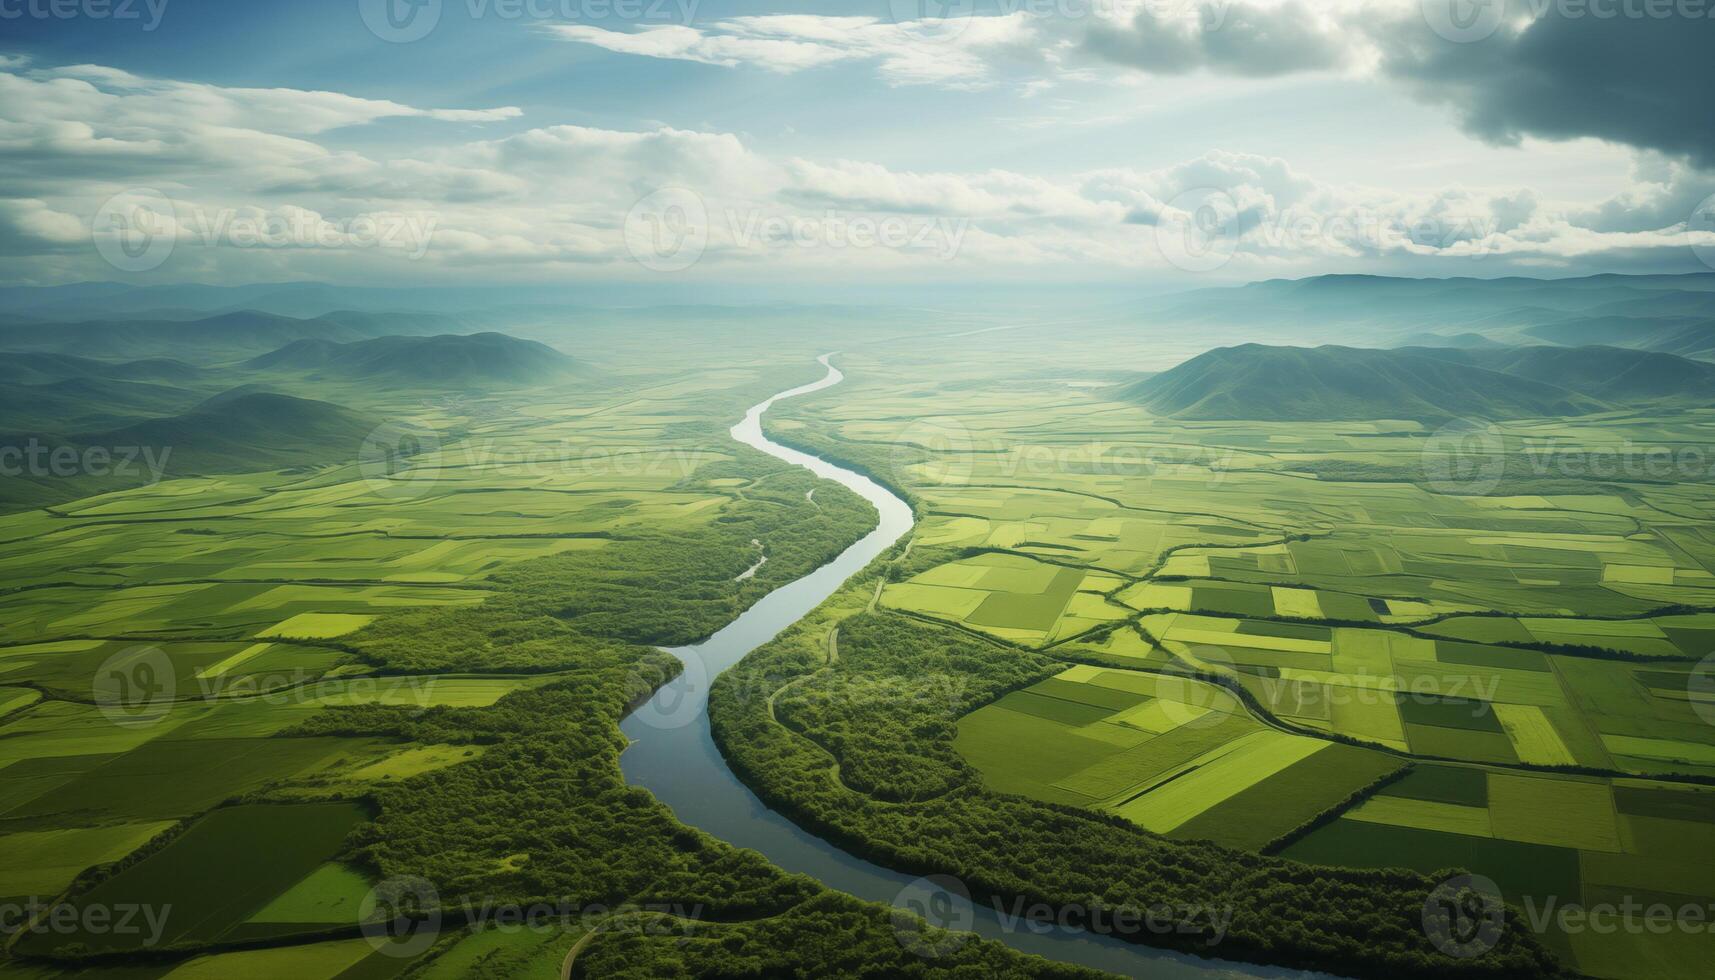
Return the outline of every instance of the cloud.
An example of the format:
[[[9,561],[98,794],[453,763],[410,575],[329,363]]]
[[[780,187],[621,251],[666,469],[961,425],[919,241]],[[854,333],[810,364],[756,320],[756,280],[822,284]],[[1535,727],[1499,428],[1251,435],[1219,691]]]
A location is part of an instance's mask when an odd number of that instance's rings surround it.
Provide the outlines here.
[[[630,130],[554,124],[477,140],[463,126],[431,127],[409,143],[359,150],[341,140],[349,126],[392,116],[440,117],[434,111],[331,92],[241,89],[149,79],[97,66],[0,74],[0,247],[14,278],[111,278],[92,245],[92,221],[137,188],[152,188],[171,200],[171,221],[182,237],[167,269],[178,278],[237,279],[442,275],[481,267],[518,275],[641,275],[625,237],[638,208],[665,187],[691,203],[708,245],[697,274],[788,277],[886,272],[957,277],[1123,276],[1177,272],[1164,260],[1159,237],[1213,200],[1233,250],[1229,275],[1284,275],[1378,266],[1416,273],[1465,272],[1580,271],[1615,262],[1664,264],[1686,254],[1685,222],[1715,179],[1672,154],[1641,153],[1634,176],[1604,200],[1548,200],[1527,188],[1448,186],[1420,194],[1329,182],[1278,157],[1216,150],[1160,167],[1037,173],[1017,169],[909,170],[874,160],[770,156],[735,134],[660,126]],[[374,225],[390,221],[413,231],[404,246],[377,247]],[[801,39],[817,34],[820,18],[790,28]]]
[[[1715,103],[1706,94],[1715,75],[1715,3],[1594,0],[1576,5],[1542,0],[1498,0],[1470,7],[1477,19],[1468,34],[1453,27],[1439,8],[1466,0],[1211,0],[1163,6],[1146,0],[1136,13],[1069,24],[1036,23],[1042,34],[1071,33],[1080,54],[1159,76],[1206,72],[1259,78],[1305,72],[1356,72],[1402,86],[1418,100],[1449,106],[1468,133],[1493,144],[1516,145],[1528,136],[1559,141],[1587,137],[1684,156],[1703,168],[1715,168]]]
[[[1553,140],[1592,137],[1683,156],[1705,168],[1715,168],[1715,103],[1708,95],[1715,73],[1715,18],[1706,15],[1715,5],[1646,4],[1596,0],[1588,8],[1623,12],[1620,16],[1569,16],[1562,7],[1533,0],[1512,0],[1507,17],[1491,36],[1467,43],[1452,43],[1424,34],[1424,25],[1401,21],[1378,33],[1384,74],[1408,86],[1419,99],[1450,105],[1470,133],[1493,143],[1516,144],[1529,135]],[[1669,16],[1629,16],[1623,10],[1643,11],[1664,8]],[[1683,16],[1676,10],[1704,9],[1704,15]],[[1540,15],[1529,17],[1532,8],[1544,8]]]
[[[1128,16],[1123,4],[1113,17],[1091,17],[1080,41],[1081,50],[1112,63],[1157,74],[1182,74],[1204,69],[1242,76],[1265,77],[1304,71],[1341,68],[1360,60],[1366,47],[1361,36],[1351,31],[1349,21],[1355,12],[1354,4],[1341,0],[1232,3],[1227,0],[1207,0],[1191,3],[1142,3]]]
[[[824,205],[907,214],[933,214],[999,218],[1050,217],[1062,220],[1110,221],[1120,216],[1117,209],[1079,194],[1077,188],[1038,177],[997,170],[974,174],[897,172],[875,163],[839,160],[827,165],[795,158],[785,165],[792,182],[785,189],[786,197],[813,206]]]
[[[1464,5],[1468,0],[1113,0],[1060,8],[1082,16],[1016,11],[895,23],[862,16],[782,15],[729,18],[706,27],[662,26],[621,33],[587,25],[558,25],[544,29],[558,38],[627,54],[789,74],[840,63],[871,62],[884,82],[972,89],[1012,80],[1034,93],[1058,81],[1089,80],[1115,68],[1158,76],[1210,74],[1257,79],[1313,72],[1344,73],[1401,86],[1418,100],[1447,106],[1471,135],[1495,144],[1516,144],[1528,137],[1561,140],[1590,137],[1686,157],[1703,168],[1715,168],[1715,102],[1706,95],[1715,76],[1715,3],[1708,0],[1583,0],[1577,5],[1546,0],[1489,0],[1474,7],[1479,27],[1468,35],[1443,25],[1438,5]]]
[[[614,52],[662,59],[685,60],[726,67],[750,65],[785,74],[858,56],[856,51],[824,44],[773,37],[751,37],[729,34],[713,34],[687,26],[669,25],[647,26],[631,33],[584,25],[555,25],[546,29],[564,40],[590,44]]]
[[[690,61],[730,68],[743,66],[788,74],[839,62],[874,61],[881,78],[893,84],[936,84],[948,87],[981,87],[989,83],[996,64],[1008,57],[1032,56],[1035,48],[1027,13],[968,18],[943,35],[872,17],[788,14],[734,17],[702,28],[679,25],[645,27],[630,33],[583,25],[551,25],[543,31],[562,40],[593,45],[610,51],[655,58]]]
[[[189,117],[203,125],[261,130],[278,134],[306,136],[392,117],[419,117],[452,122],[498,122],[522,115],[517,106],[482,109],[423,109],[385,100],[366,99],[335,92],[277,88],[234,88],[140,76],[115,68],[93,65],[75,65],[10,76],[17,87],[35,86],[37,94],[71,99],[84,106],[145,124]]]
[[[488,122],[515,118],[520,111],[512,107],[473,110],[421,108],[338,93],[287,89],[232,88],[145,77],[105,66],[79,65],[58,68],[0,72],[0,177],[12,191],[73,177],[135,182],[145,173],[158,180],[192,180],[211,169],[254,175],[259,183],[286,182],[307,177],[300,169],[327,169],[330,152],[314,139],[336,130],[394,117],[418,117],[448,122]]]
[[[56,251],[64,247],[81,245],[88,241],[89,228],[74,215],[55,210],[41,200],[22,198],[0,201],[0,254],[29,254],[42,251]]]

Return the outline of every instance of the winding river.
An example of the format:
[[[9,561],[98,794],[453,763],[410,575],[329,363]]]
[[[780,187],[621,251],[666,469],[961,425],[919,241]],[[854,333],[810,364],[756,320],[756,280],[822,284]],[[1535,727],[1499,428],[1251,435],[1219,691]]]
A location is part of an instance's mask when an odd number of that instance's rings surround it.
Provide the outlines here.
[[[668,651],[685,663],[685,672],[629,716],[621,727],[631,744],[620,759],[627,782],[650,791],[686,823],[734,845],[755,850],[784,870],[813,876],[831,888],[871,901],[899,904],[908,896],[922,902],[925,890],[919,880],[852,855],[811,834],[769,808],[729,769],[712,739],[706,708],[711,680],[805,615],[911,529],[914,519],[909,505],[867,477],[768,440],[762,433],[761,417],[777,402],[832,387],[844,380],[829,354],[818,359],[828,370],[823,379],[780,393],[753,407],[730,432],[735,440],[845,486],[873,503],[881,518],[877,527],[827,565],[768,594],[726,627],[702,643]],[[1042,934],[1026,928],[1008,929],[996,909],[980,902],[966,908],[974,932],[1028,953],[1125,975],[1176,980],[1230,978],[1312,978],[1317,974],[1206,959],[1141,946],[1080,931],[1055,928]]]

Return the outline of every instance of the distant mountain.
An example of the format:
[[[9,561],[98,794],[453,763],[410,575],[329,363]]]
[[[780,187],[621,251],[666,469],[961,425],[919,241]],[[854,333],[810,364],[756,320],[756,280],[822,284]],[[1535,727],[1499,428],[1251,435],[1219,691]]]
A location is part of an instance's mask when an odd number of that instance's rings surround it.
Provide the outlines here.
[[[1455,348],[1495,348],[1505,346],[1500,342],[1478,333],[1466,332],[1449,335],[1429,333],[1416,333],[1402,339],[1397,346],[1402,347]]]
[[[128,445],[173,447],[168,472],[175,477],[193,474],[255,471],[334,461],[355,461],[364,438],[376,428],[375,422],[338,405],[275,393],[249,391],[218,395],[177,416],[147,420],[112,430],[69,436],[70,443],[84,445]]]
[[[188,320],[96,320],[68,323],[35,323],[0,325],[0,350],[78,355],[114,359],[194,357],[207,363],[258,354],[304,339],[350,342],[395,333],[440,333],[459,328],[458,319],[435,314],[339,312],[303,319],[247,310]]]
[[[1601,345],[1658,351],[1690,357],[1715,355],[1715,318],[1692,316],[1669,316],[1653,317],[1606,315],[1565,319],[1525,329],[1523,333],[1532,338],[1567,346]]]
[[[599,305],[637,306],[642,291],[637,288],[619,289],[581,284],[517,285],[478,287],[449,286],[365,287],[313,282],[255,283],[225,286],[190,283],[145,286],[108,282],[89,282],[41,287],[0,287],[0,310],[36,320],[69,321],[103,319],[195,319],[223,313],[253,310],[297,318],[314,318],[343,310],[449,313],[496,308],[514,304],[542,304],[560,308],[589,305],[595,297],[605,297]],[[657,298],[664,292],[660,283],[644,287]]]
[[[446,307],[442,304],[422,302],[424,290],[417,288],[346,287],[314,282],[259,283],[223,286],[190,283],[141,286],[108,282],[88,282],[44,287],[0,287],[0,308],[39,318],[58,320],[122,318],[197,319],[228,312],[259,311],[295,318],[314,318],[340,309],[411,310]]]
[[[28,455],[14,461],[19,472],[0,481],[0,512],[38,506],[140,485],[156,480],[207,474],[254,472],[306,466],[356,462],[364,441],[376,428],[375,421],[331,403],[245,389],[217,395],[176,414],[108,428],[66,432],[58,427],[29,428],[8,423],[0,438],[0,447],[67,453],[77,461],[68,471],[56,471],[51,456],[39,456],[36,464],[27,463]]]
[[[1520,331],[1582,317],[1626,316],[1640,318],[1691,317],[1715,321],[1715,273],[1637,276],[1607,275],[1551,280],[1516,277],[1423,279],[1338,275],[1292,280],[1271,280],[1235,287],[1198,290],[1161,299],[1137,315],[1148,322],[1179,327],[1198,327],[1245,337],[1273,334],[1344,344],[1402,343],[1419,333],[1440,335],[1475,332],[1509,345],[1523,341]],[[1630,346],[1613,338],[1590,338],[1595,342]]]
[[[1715,365],[1665,353],[1602,346],[1564,347],[1533,346],[1495,350],[1434,350],[1431,355],[1503,375],[1554,385],[1615,405],[1666,404],[1715,404]]]
[[[42,430],[63,431],[70,427],[91,427],[116,425],[143,416],[156,416],[181,412],[198,402],[200,396],[183,388],[143,382],[123,381],[97,377],[73,377],[60,380],[34,384],[0,383],[0,417],[8,430]]]
[[[203,373],[200,368],[172,358],[157,358],[120,362],[109,362],[66,354],[50,353],[15,353],[0,356],[0,383],[15,384],[35,384],[77,378],[100,378],[125,381],[164,382],[189,382],[198,379]]]
[[[1445,419],[1463,416],[1507,418],[1581,415],[1609,408],[1603,402],[1557,385],[1477,365],[1467,360],[1473,353],[1419,348],[1380,350],[1332,346],[1301,348],[1249,344],[1210,351],[1165,372],[1120,389],[1120,397],[1140,403],[1157,414],[1196,420],[1274,420]]]
[[[410,384],[446,385],[499,384],[543,384],[572,377],[586,370],[579,362],[543,344],[488,331],[479,334],[424,337],[384,337],[345,344],[319,339],[300,340],[246,362],[241,366],[254,371],[299,373],[327,379],[365,379]]]

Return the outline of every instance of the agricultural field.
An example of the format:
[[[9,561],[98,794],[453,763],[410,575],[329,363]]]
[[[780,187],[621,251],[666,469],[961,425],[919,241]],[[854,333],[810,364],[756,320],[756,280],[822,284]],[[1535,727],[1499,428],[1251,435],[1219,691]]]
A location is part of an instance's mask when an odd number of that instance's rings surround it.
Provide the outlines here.
[[[778,560],[744,588],[754,600],[823,548],[791,521],[840,539],[867,516],[829,490],[815,503],[779,469],[739,457],[724,428],[748,403],[814,369],[808,353],[792,374],[660,362],[651,373],[544,391],[446,397],[396,390],[330,392],[397,426],[439,434],[406,465],[381,471],[360,460],[266,472],[196,475],[0,516],[0,902],[63,901],[75,908],[172,908],[158,931],[22,934],[0,974],[44,978],[77,975],[49,963],[167,948],[179,955],[124,962],[128,976],[182,980],[241,975],[382,980],[449,955],[438,975],[463,976],[470,962],[515,964],[524,975],[557,976],[576,929],[504,936],[459,930],[412,957],[385,955],[356,931],[382,868],[357,843],[373,839],[377,796],[482,761],[495,741],[441,731],[359,733],[325,719],[338,712],[480,711],[563,680],[593,641],[515,638],[530,657],[513,670],[466,658],[454,668],[412,667],[398,639],[417,652],[448,640],[396,621],[413,616],[466,617],[521,589],[516,571],[564,562],[619,577],[626,571],[610,550],[638,539],[692,540],[729,522],[744,529],[745,547],[724,555],[740,570],[762,553]],[[654,628],[697,635],[731,617],[738,599],[706,587],[693,605],[663,612]]]
[[[862,463],[911,496],[921,517],[907,561],[880,589],[878,608],[1059,659],[1063,672],[975,708],[959,719],[954,746],[990,791],[1116,814],[1151,832],[1328,865],[1466,870],[1495,879],[1510,902],[1617,903],[1628,894],[1679,906],[1715,904],[1715,867],[1703,861],[1715,805],[1715,699],[1707,659],[1715,649],[1715,486],[1698,480],[1606,480],[1527,472],[1472,490],[1426,477],[1428,430],[1416,422],[1182,422],[1104,397],[1102,386],[1081,382],[1075,359],[1002,334],[981,338],[983,368],[963,373],[945,350],[867,350],[839,404],[790,406],[772,430],[794,443]],[[1715,414],[1695,408],[1680,413],[1501,423],[1495,445],[1526,458],[1706,441]],[[1564,933],[1548,922],[1542,936],[1571,966],[1595,976],[1701,976],[1714,949],[1707,932],[1660,942],[1632,934]]]
[[[1215,685],[1163,675],[1080,666],[1005,697],[961,719],[956,749],[983,772],[992,790],[1110,811],[1161,834],[1257,849],[1305,823],[1338,802],[1405,767],[1404,761],[1385,754],[1277,731],[1254,721],[1236,698]]]
[[[1715,790],[1636,779],[1557,776],[1470,767],[1426,764],[1282,850],[1282,855],[1312,863],[1382,867],[1403,865],[1431,873],[1447,867],[1469,867],[1495,882],[1507,899],[1526,909],[1551,909],[1556,905],[1621,906],[1628,897],[1641,904],[1658,903],[1676,909],[1715,901]],[[1708,947],[1701,936],[1668,935],[1631,928],[1561,932],[1551,928],[1546,933],[1558,950],[1585,971],[1597,975],[1635,972],[1641,962],[1656,976],[1696,976],[1707,968]],[[1643,926],[1641,908],[1630,923],[1622,920],[1616,926]]]

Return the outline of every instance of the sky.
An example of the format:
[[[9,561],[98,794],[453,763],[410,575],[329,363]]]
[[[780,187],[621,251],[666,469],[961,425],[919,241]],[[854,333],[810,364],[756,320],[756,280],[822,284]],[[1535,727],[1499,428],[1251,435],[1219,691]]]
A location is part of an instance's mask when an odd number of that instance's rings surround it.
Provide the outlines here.
[[[1707,271],[1715,267],[1715,0],[671,0],[0,0],[0,283],[45,284],[90,280],[229,283],[310,279],[346,283],[750,283],[765,287],[1029,283],[1167,288],[1329,273],[1478,276]]]

